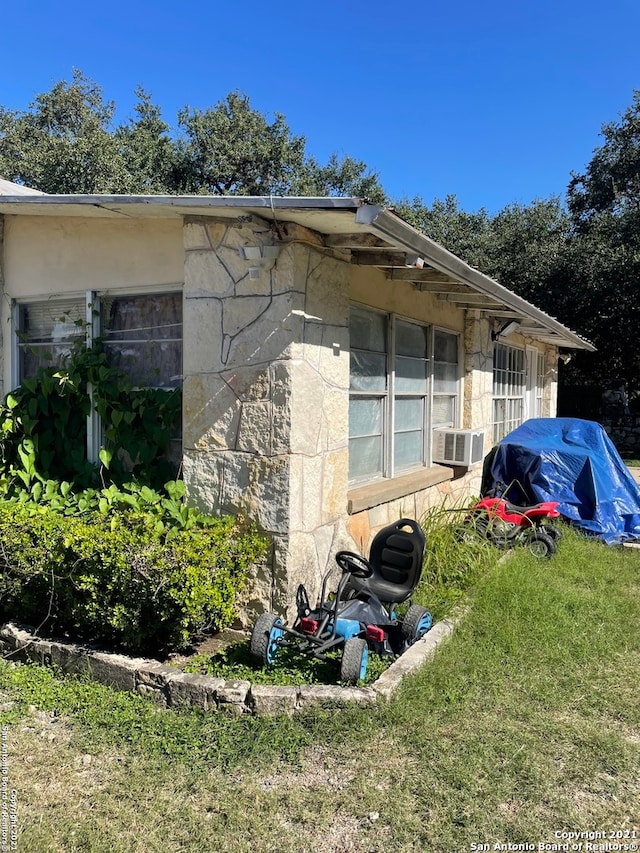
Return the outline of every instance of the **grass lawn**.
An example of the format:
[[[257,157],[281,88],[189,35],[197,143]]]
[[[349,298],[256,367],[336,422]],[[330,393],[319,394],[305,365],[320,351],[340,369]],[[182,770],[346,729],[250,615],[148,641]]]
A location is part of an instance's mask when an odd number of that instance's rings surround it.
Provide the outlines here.
[[[0,667],[0,700],[9,788],[17,791],[18,850],[22,853],[122,853],[214,853],[364,853],[368,851],[432,853],[494,849],[494,844],[533,845],[564,842],[553,833],[581,832],[583,847],[607,840],[587,833],[622,833],[614,842],[640,845],[640,550],[611,548],[569,533],[552,561],[539,561],[522,551],[484,575],[474,586],[470,616],[432,662],[404,683],[398,695],[380,706],[278,719],[226,718],[219,715],[157,711],[145,700],[96,685],[56,678],[40,666]]]

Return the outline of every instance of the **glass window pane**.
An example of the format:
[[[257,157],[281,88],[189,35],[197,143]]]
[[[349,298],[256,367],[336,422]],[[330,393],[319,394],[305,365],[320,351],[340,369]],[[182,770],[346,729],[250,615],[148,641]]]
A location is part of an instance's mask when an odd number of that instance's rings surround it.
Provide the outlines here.
[[[414,394],[427,394],[427,362],[422,359],[400,357],[395,358],[395,387],[398,392]]]
[[[39,368],[51,366],[58,367],[65,356],[69,353],[74,341],[85,338],[86,330],[86,312],[84,299],[45,301],[20,305],[18,311],[18,345],[20,352],[20,380],[34,376]]]
[[[458,364],[458,339],[457,335],[436,330],[434,333],[434,360],[453,364]]]
[[[441,425],[453,425],[455,414],[455,398],[448,396],[434,396],[433,401],[433,408],[432,421],[434,426]]]
[[[435,363],[434,368],[434,393],[457,393],[458,371],[457,365],[440,363]]]
[[[424,425],[424,398],[395,398],[395,428],[396,432],[406,431],[416,429],[422,429]]]
[[[182,376],[182,296],[179,292],[149,296],[127,296],[102,299],[102,334],[111,363],[126,373],[134,386],[142,387],[172,388],[181,386]]]
[[[396,354],[422,358],[426,358],[428,354],[428,330],[426,327],[398,320],[396,323]]]
[[[351,398],[349,405],[349,434],[352,438],[382,434],[382,425],[383,403],[382,399],[362,398]]]
[[[386,355],[352,350],[350,358],[350,386],[352,390],[369,392],[374,391],[384,392],[386,388]]]
[[[400,433],[395,435],[394,448],[394,460],[396,469],[403,469],[416,466],[422,464],[423,460],[423,431],[416,431]]]
[[[349,480],[354,481],[368,479],[382,475],[382,437],[373,437],[353,438],[349,440]]]
[[[352,348],[380,352],[386,352],[386,315],[364,309],[353,305],[350,312],[350,339]]]

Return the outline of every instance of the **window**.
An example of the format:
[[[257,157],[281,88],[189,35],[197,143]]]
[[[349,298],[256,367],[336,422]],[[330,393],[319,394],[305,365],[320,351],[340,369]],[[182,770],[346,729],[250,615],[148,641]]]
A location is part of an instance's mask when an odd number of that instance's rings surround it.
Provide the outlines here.
[[[174,389],[182,385],[182,294],[173,292],[144,295],[102,295],[88,292],[84,298],[38,301],[18,304],[15,311],[17,350],[15,384],[34,376],[42,366],[58,366],[77,340],[85,340],[90,344],[98,335],[102,339],[111,363],[127,375],[135,388]],[[100,444],[100,426],[96,421],[97,415],[91,414],[87,422],[87,451],[89,459],[96,460]]]
[[[349,445],[349,477],[351,482],[388,478],[425,466],[430,448],[429,431],[434,424],[433,412],[438,425],[454,423],[457,417],[459,389],[458,362],[458,335],[435,330],[429,326],[358,306],[352,306],[350,325],[351,347]]]
[[[534,390],[535,399],[534,406],[534,410],[532,413],[532,417],[543,417],[543,392],[544,384],[545,362],[544,355],[542,352],[538,352],[536,358],[536,380]]]
[[[181,386],[182,360],[182,298],[179,292],[146,296],[126,296],[102,299],[101,304],[101,333],[111,363],[127,374],[135,387],[151,387],[172,388]]]
[[[89,343],[95,336],[101,336],[112,363],[125,373],[135,387],[153,387],[172,388],[181,386],[182,358],[182,297],[180,293],[163,293],[151,295],[103,296],[89,293],[86,299],[56,300],[19,304],[17,308],[18,370],[17,383],[33,376],[41,366],[58,365],[78,339],[86,339]]]
[[[384,427],[389,409],[388,402],[387,346],[388,324],[386,316],[354,307],[351,312],[350,330],[351,342],[349,423],[350,427],[349,457],[350,461],[350,479],[357,480],[382,476],[385,462],[384,443]]]
[[[522,423],[525,409],[525,396],[527,387],[525,354],[523,350],[496,343],[494,347],[493,370],[493,443],[497,443],[509,432]]]
[[[59,365],[63,357],[68,354],[74,342],[86,336],[86,311],[84,299],[49,301],[21,304],[17,308],[17,337],[18,357],[16,385],[24,379],[33,377],[41,367]]]
[[[434,378],[433,401],[433,427],[455,427],[457,420],[457,403],[459,392],[458,336],[441,330],[434,330]]]

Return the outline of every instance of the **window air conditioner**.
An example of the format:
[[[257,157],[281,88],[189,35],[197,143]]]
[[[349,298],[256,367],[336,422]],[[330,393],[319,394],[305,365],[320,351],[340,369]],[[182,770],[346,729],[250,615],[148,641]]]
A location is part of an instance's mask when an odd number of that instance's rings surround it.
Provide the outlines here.
[[[433,429],[433,461],[454,466],[469,467],[483,460],[484,456],[484,446],[485,432],[481,430],[459,429]]]

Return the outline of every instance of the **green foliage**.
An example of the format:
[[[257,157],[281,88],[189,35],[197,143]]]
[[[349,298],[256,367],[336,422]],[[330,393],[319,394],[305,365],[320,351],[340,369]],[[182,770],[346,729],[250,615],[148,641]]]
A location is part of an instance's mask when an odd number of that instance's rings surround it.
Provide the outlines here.
[[[116,140],[109,130],[116,105],[104,102],[101,88],[76,69],[71,84],[64,81],[57,83],[50,92],[38,95],[27,112],[19,113],[0,110],[0,172],[5,177],[51,193],[123,192],[127,185],[126,171]]]
[[[236,594],[244,587],[249,566],[263,556],[266,545],[264,538],[230,518],[213,519],[183,507],[178,484],[168,484],[169,493],[163,498],[144,488],[118,493],[114,486],[92,496],[101,509],[92,511],[89,505],[82,516],[61,514],[58,509],[13,500],[0,503],[0,540],[3,544],[0,556],[0,616],[39,626],[46,624],[47,633],[69,633],[74,637],[121,646],[130,651],[149,653],[185,646],[193,635],[206,629],[217,631],[234,621]]]
[[[8,497],[27,491],[36,503],[56,490],[50,481],[71,484],[74,491],[96,485],[100,481],[98,469],[86,456],[87,418],[93,407],[104,426],[105,446],[100,453],[103,480],[107,468],[109,481],[119,484],[136,479],[157,487],[175,475],[175,467],[167,458],[171,437],[175,434],[181,411],[181,392],[177,389],[133,388],[126,374],[111,366],[99,340],[89,349],[81,342],[74,346],[59,368],[41,368],[33,379],[28,379],[8,395],[0,406],[0,493]]]
[[[422,577],[415,598],[416,602],[430,607],[436,619],[449,614],[453,605],[463,597],[474,583],[496,564],[497,554],[496,550],[485,537],[462,535],[463,523],[473,500],[431,508],[421,517],[420,522],[426,537],[425,559]]]
[[[59,81],[50,92],[39,94],[26,111],[0,109],[0,173],[6,178],[49,193],[122,193],[161,194],[206,193],[230,195],[356,195],[380,204],[386,199],[377,176],[360,161],[332,154],[325,166],[306,154],[306,137],[293,134],[283,114],[276,112],[272,120],[251,106],[248,96],[240,92],[231,92],[212,107],[202,110],[186,106],[178,111],[175,131],[162,118],[161,111],[142,86],[137,89],[133,117],[114,127],[115,103],[104,101],[101,87],[76,69],[71,82]]]
[[[187,672],[197,673],[232,680],[242,679],[261,684],[289,685],[320,684],[335,683],[338,676],[341,652],[329,653],[326,660],[321,660],[310,655],[298,653],[294,648],[281,649],[272,665],[258,669],[249,652],[249,641],[234,644],[213,655],[203,654],[191,658],[183,668]],[[389,657],[383,657],[370,653],[366,678],[363,684],[369,684],[376,680],[392,661]]]
[[[385,204],[387,199],[377,174],[368,169],[364,161],[357,161],[350,157],[339,158],[336,154],[332,154],[325,166],[321,166],[314,158],[309,158],[292,189],[292,194],[304,196],[335,196],[363,198],[374,204]]]
[[[592,158],[583,174],[574,174],[569,185],[568,196],[570,209],[577,224],[587,227],[598,214],[607,212],[622,216],[626,214],[637,216],[640,209],[640,88],[633,91],[632,103],[619,120],[604,124],[601,131],[605,143],[594,150]]]
[[[405,199],[393,206],[397,213],[416,228],[460,257],[471,265],[486,272],[489,265],[487,253],[489,239],[490,217],[483,208],[473,214],[461,210],[455,195],[448,195],[444,200],[435,199],[430,207],[418,196],[411,201]]]
[[[59,369],[44,369],[6,397],[0,409],[0,539],[1,543],[0,615],[84,639],[119,645],[131,651],[151,652],[184,646],[194,634],[205,629],[218,630],[233,621],[235,598],[245,583],[248,567],[263,555],[266,541],[229,519],[213,519],[186,504],[184,483],[172,479],[159,486],[172,467],[165,457],[180,411],[180,392],[133,388],[125,375],[110,366],[99,341],[92,349],[77,344]],[[100,451],[101,470],[86,459],[86,421],[93,406],[104,425],[106,444]]]
[[[293,176],[303,167],[305,138],[292,136],[284,116],[278,112],[271,123],[259,112],[251,108],[248,97],[238,92],[229,94],[213,108],[203,111],[186,107],[179,112],[178,118],[185,135],[180,142],[180,154],[183,164],[184,189],[188,192],[200,192],[227,195],[231,194],[244,195],[287,194]]]
[[[160,108],[152,103],[150,95],[141,87],[137,87],[136,94],[138,101],[134,107],[136,117],[115,129],[115,135],[128,176],[128,185],[127,192],[138,194],[162,194],[170,191],[176,179],[178,166],[174,144],[169,133],[170,129],[161,116]]]

